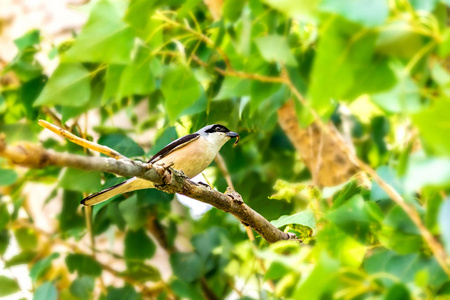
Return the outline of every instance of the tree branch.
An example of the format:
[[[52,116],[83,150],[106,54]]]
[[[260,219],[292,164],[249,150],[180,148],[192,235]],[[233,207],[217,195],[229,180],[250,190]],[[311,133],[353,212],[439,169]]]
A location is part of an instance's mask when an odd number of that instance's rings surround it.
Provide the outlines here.
[[[121,160],[117,160],[113,158],[99,157],[90,157],[72,154],[56,152],[52,150],[46,150],[40,146],[28,143],[23,143],[13,146],[7,145],[4,140],[0,136],[0,155],[12,161],[13,163],[33,168],[42,168],[46,166],[52,166],[69,167],[87,170],[93,170],[111,173],[126,177],[131,177],[136,176],[143,179],[151,181],[157,184],[159,189],[168,193],[178,193],[212,205],[235,216],[242,223],[253,228],[257,232],[269,243],[273,243],[280,240],[295,239],[293,235],[284,232],[278,229],[258,213],[246,205],[239,194],[235,192],[234,193],[224,194],[193,182],[181,172],[164,166],[148,164],[139,161]]]

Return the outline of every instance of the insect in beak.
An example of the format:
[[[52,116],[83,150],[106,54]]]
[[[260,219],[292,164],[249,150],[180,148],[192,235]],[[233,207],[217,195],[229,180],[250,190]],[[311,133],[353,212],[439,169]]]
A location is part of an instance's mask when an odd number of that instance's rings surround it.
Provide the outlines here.
[[[237,145],[240,139],[240,137],[238,133],[234,132],[228,132],[226,135],[231,138],[237,137],[236,138],[236,140],[234,144]]]

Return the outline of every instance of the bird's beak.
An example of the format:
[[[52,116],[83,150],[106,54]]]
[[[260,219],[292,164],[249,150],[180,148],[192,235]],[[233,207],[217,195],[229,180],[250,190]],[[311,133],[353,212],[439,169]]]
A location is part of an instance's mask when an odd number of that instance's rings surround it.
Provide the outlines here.
[[[236,138],[235,145],[238,144],[240,137],[238,133],[234,132],[228,132],[226,135],[231,138],[237,137]]]

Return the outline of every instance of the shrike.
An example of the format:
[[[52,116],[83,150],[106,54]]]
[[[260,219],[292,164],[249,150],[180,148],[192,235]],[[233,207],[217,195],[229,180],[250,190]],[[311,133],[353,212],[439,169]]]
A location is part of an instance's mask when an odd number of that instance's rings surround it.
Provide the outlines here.
[[[194,133],[182,137],[168,144],[151,158],[147,163],[162,165],[168,165],[173,163],[173,169],[182,170],[191,179],[200,173],[209,166],[223,145],[232,138],[236,137],[236,145],[239,141],[239,134],[232,132],[224,126],[215,124],[206,126]],[[89,196],[81,201],[81,204],[88,206],[94,205],[107,200],[114,196],[128,192],[143,189],[154,188],[154,184],[149,181],[135,177],[133,177],[121,183]]]

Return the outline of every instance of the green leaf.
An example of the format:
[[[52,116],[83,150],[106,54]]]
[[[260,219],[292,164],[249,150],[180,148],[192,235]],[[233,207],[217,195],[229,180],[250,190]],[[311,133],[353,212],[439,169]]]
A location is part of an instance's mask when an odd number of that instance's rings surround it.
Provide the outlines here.
[[[2,229],[4,230],[0,230],[0,255],[3,255],[6,251],[9,245],[10,237],[9,231],[6,229]]]
[[[410,159],[405,177],[405,187],[406,191],[411,192],[419,191],[421,189],[426,186],[442,187],[446,187],[450,186],[450,158],[425,157],[417,155],[413,155]]]
[[[450,252],[450,221],[448,217],[450,214],[450,199],[447,199],[447,200],[443,202],[440,208],[438,217],[438,221],[440,229],[444,243],[447,254],[449,254]]]
[[[324,299],[328,293],[337,283],[336,278],[339,265],[337,261],[327,256],[326,254],[322,253],[319,262],[315,265],[313,270],[306,279],[301,284],[297,289],[294,294],[294,298],[299,299]]]
[[[43,69],[39,62],[35,58],[36,53],[40,50],[36,46],[38,43],[39,45],[40,35],[38,30],[33,30],[28,32],[24,35],[14,41],[19,50],[19,52],[15,58],[5,67],[1,73],[5,74],[9,71],[13,71],[19,79],[25,82],[33,79],[42,75]]]
[[[82,196],[79,192],[75,192],[67,190],[63,190],[62,207],[60,215],[58,216],[59,222],[59,228],[62,233],[67,233],[75,237],[81,237],[85,228],[85,219],[82,215],[77,212],[80,204],[77,200],[81,200]]]
[[[0,275],[0,297],[1,297],[13,294],[21,290],[16,280],[12,279],[2,275]]]
[[[317,15],[317,9],[319,1],[317,0],[299,0],[295,1],[287,0],[263,0],[263,2],[272,7],[280,11],[289,16],[297,18],[303,21],[315,22],[317,18],[316,13]]]
[[[112,2],[105,0],[97,2],[93,8],[87,22],[69,50],[63,54],[63,61],[70,62],[103,62],[113,64],[127,64],[131,59],[131,52],[134,42],[134,36],[133,31],[121,18],[121,12],[118,11],[116,6]]]
[[[84,277],[79,277],[72,282],[70,286],[70,292],[75,296],[81,299],[92,299],[95,281],[93,277],[87,276],[82,276]]]
[[[36,120],[39,112],[38,108],[33,107],[34,102],[38,97],[42,91],[47,81],[47,76],[43,75],[38,77],[24,83],[21,87],[19,96],[20,100],[24,107],[26,112],[27,118],[32,120]]]
[[[40,31],[36,29],[35,29],[28,32],[19,38],[14,40],[14,44],[16,45],[20,52],[25,51],[27,48],[32,47],[39,44],[40,40]]]
[[[426,257],[418,253],[416,253],[405,255],[400,255],[392,251],[383,250],[379,251],[375,251],[371,256],[367,258],[363,268],[370,274],[374,274],[382,272],[390,273],[396,277],[404,284],[413,283],[415,280],[415,276],[418,271],[426,270],[430,276],[429,276],[427,285],[438,287],[448,280],[448,277],[436,261],[434,257]],[[393,282],[389,279],[382,279],[385,285],[389,285]]]
[[[218,93],[213,100],[220,100],[229,99],[233,97],[250,96],[250,91],[251,81],[247,79],[243,79],[235,77],[227,77],[223,81],[220,89]]]
[[[141,228],[145,224],[147,220],[145,211],[140,205],[137,198],[136,193],[134,195],[119,204],[119,208],[128,226],[132,230],[137,230]]]
[[[299,224],[305,226],[307,226],[313,229],[314,229],[316,224],[314,215],[312,211],[310,210],[306,210],[299,212],[292,215],[288,215],[282,216],[278,219],[270,222],[272,223],[272,224],[278,228],[279,228],[286,225],[293,224]]]
[[[104,135],[98,140],[98,143],[109,147],[117,151],[125,156],[130,157],[140,156],[144,155],[144,151],[139,145],[126,135],[118,134],[110,134]]]
[[[30,228],[25,227],[21,227],[14,231],[14,234],[19,246],[23,251],[34,250],[35,250],[38,244],[38,242],[36,234],[34,230]]]
[[[109,103],[111,99],[115,101],[118,100],[118,91],[120,84],[121,76],[125,67],[124,65],[119,65],[109,64],[106,70],[105,81],[105,86],[102,98],[102,104],[104,104]]]
[[[381,166],[375,170],[378,176],[379,176],[394,189],[402,195],[404,191],[403,187],[404,185],[404,180],[400,179],[397,175],[395,169],[387,166]],[[393,203],[389,196],[384,189],[379,186],[374,180],[372,183],[372,188],[370,192],[370,200],[377,202],[377,204],[383,207]]]
[[[123,288],[108,287],[107,292],[106,300],[121,300],[125,299],[130,300],[136,300],[140,299],[139,295],[131,285],[126,284]]]
[[[11,169],[0,169],[0,186],[6,186],[14,184],[17,181],[18,177],[18,176],[15,170]]]
[[[363,242],[368,240],[372,229],[380,227],[380,223],[383,219],[383,215],[379,207],[374,202],[366,202],[359,194],[354,196],[346,202],[335,209],[330,211],[327,215],[327,218],[349,235]]]
[[[264,276],[265,281],[266,280],[270,279],[271,280],[276,280],[281,278],[285,276],[290,272],[289,268],[282,263],[275,261],[271,263]]]
[[[280,90],[282,84],[274,83],[268,83],[257,81],[252,81],[251,88],[250,112],[251,116],[256,110],[261,110],[265,113],[269,112],[267,108],[264,104],[266,100],[272,104],[275,104],[277,101],[272,96]],[[278,107],[281,106],[281,102]]]
[[[23,251],[25,252],[21,252],[18,254],[9,259],[10,260],[5,261],[5,268],[7,268],[18,265],[23,264],[29,263],[31,261],[36,257],[37,253],[38,252],[32,251]]]
[[[407,300],[411,299],[411,297],[409,291],[404,285],[400,283],[397,283],[390,287],[385,296],[384,299],[389,300]]]
[[[421,134],[421,138],[425,141],[426,147],[436,154],[450,156],[450,139],[443,139],[442,137],[448,134],[450,127],[449,121],[450,119],[450,111],[448,108],[450,104],[450,101],[443,99],[435,100],[430,107],[412,116],[413,122],[418,128]]]
[[[52,260],[53,260],[59,257],[59,253],[52,253],[51,255],[45,258],[40,260],[34,264],[30,270],[30,276],[33,282],[35,283],[40,278],[44,275],[45,275],[47,271],[51,268]]]
[[[354,24],[350,24],[338,17],[334,19],[321,31],[322,35],[319,42],[310,77],[312,79],[308,91],[313,106],[321,115],[330,115],[334,107],[332,99],[352,101],[358,96],[362,94],[371,93],[388,88],[392,85],[392,76],[389,76],[389,70],[383,62],[378,57],[374,55],[374,51],[376,40],[376,35],[372,33],[366,33],[361,26]]]
[[[57,300],[58,296],[58,293],[56,288],[52,282],[46,282],[40,286],[36,289],[33,295],[33,300]]]
[[[152,240],[148,236],[143,228],[136,231],[129,230],[125,237],[125,243],[124,258],[132,260],[144,260],[147,258],[151,258],[155,253],[156,247]]]
[[[203,300],[204,299],[204,295],[202,293],[201,289],[198,288],[198,285],[193,285],[176,278],[170,282],[170,287],[171,289],[175,294],[183,299],[199,300]],[[249,299],[244,299],[247,300]]]
[[[424,10],[430,12],[432,12],[435,8],[436,6],[439,2],[439,0],[409,0],[409,1],[415,10]],[[447,0],[442,1],[445,2],[449,0]]]
[[[155,267],[138,262],[128,262],[126,271],[122,272],[121,274],[134,279],[140,282],[153,281],[157,281],[161,279],[161,276],[159,270]]]
[[[150,37],[153,40],[157,34],[154,33],[155,29],[154,26],[155,20],[151,18],[159,2],[155,0],[133,0],[135,1],[130,1],[130,3],[124,19],[138,34],[143,40],[147,42]],[[161,40],[160,44],[163,42]]]
[[[71,64],[64,63],[59,65],[50,78],[38,98],[34,103],[33,106],[46,105],[48,106],[57,104],[78,107],[86,104],[90,97],[90,73],[80,64],[75,63]]]
[[[67,168],[63,174],[59,182],[59,186],[65,189],[72,191],[87,192],[91,193],[101,191],[101,182],[100,184],[101,177],[101,173],[97,171],[86,171],[77,169]],[[74,198],[73,201],[77,201]],[[83,199],[79,199],[80,201]]]
[[[9,222],[10,220],[10,216],[7,207],[6,203],[2,202],[0,202],[0,230],[4,228]]]
[[[388,0],[379,0],[375,1],[369,0],[323,0],[320,5],[320,10],[322,11],[334,13],[338,14],[349,20],[360,24],[369,27],[380,25],[384,23],[389,14]]]
[[[353,267],[358,268],[363,262],[368,249],[363,242],[357,240],[358,236],[356,235],[352,235],[333,224],[329,222],[322,230],[318,231],[316,242],[316,245],[325,248],[327,253],[332,257],[339,260],[342,266]],[[355,232],[359,230],[355,228]]]
[[[77,271],[79,276],[87,275],[97,277],[102,273],[102,269],[99,263],[90,256],[82,254],[70,254],[66,256],[65,262],[70,273]]]
[[[402,67],[396,65],[396,71],[397,83],[392,88],[379,93],[372,94],[372,101],[387,112],[398,113],[414,113],[420,111],[423,107],[421,102],[421,98],[419,88],[415,81],[403,72]]]
[[[188,282],[192,282],[201,277],[203,272],[203,266],[201,257],[197,253],[193,252],[176,252],[171,255],[170,259],[170,263],[173,271],[175,275],[184,281]]]
[[[151,93],[155,88],[155,80],[151,68],[151,53],[147,48],[140,47],[133,62],[133,63],[127,65],[123,71],[117,93],[119,98],[132,95],[145,95]]]
[[[267,35],[269,36],[260,37],[255,39],[255,42],[261,54],[266,61],[271,62],[279,62],[279,63],[291,66],[297,66],[296,60],[290,49],[285,37],[278,35]]]
[[[233,22],[237,21],[241,15],[243,9],[245,4],[245,1],[237,0],[225,0],[223,6],[223,16]]]
[[[161,89],[164,95],[166,102],[166,110],[170,120],[173,122],[178,118],[185,109],[194,104],[201,94],[201,87],[190,69],[183,66],[170,66],[164,73],[162,81]]]

